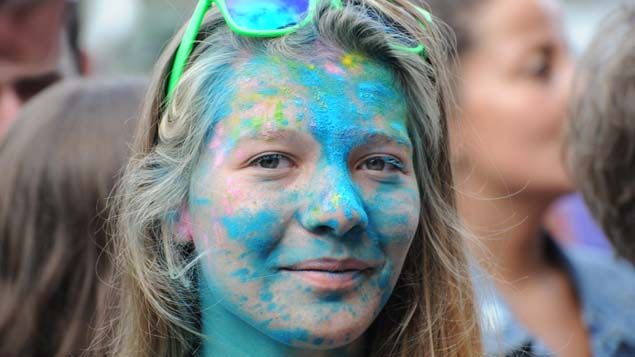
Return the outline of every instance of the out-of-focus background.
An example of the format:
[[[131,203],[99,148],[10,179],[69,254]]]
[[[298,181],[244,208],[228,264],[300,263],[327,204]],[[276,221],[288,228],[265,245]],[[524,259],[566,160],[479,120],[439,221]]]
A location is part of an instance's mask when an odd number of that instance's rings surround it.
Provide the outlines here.
[[[81,40],[83,46],[93,57],[93,70],[100,74],[115,74],[122,73],[131,74],[148,73],[163,46],[176,29],[184,23],[196,4],[196,0],[93,0],[80,2],[83,32]],[[588,42],[600,20],[612,9],[622,2],[630,0],[565,0],[565,17],[571,43],[576,53],[580,52]]]
[[[82,26],[81,45],[91,57],[91,67],[94,74],[101,75],[130,74],[149,74],[161,50],[175,31],[185,23],[195,6],[197,0],[93,0],[80,2],[81,22]],[[557,202],[548,216],[547,227],[564,243],[586,246],[609,251],[609,245],[583,205],[579,195],[570,195]],[[634,0],[562,0],[566,28],[571,46],[575,54],[581,53],[589,42],[600,21],[613,9],[623,3]]]

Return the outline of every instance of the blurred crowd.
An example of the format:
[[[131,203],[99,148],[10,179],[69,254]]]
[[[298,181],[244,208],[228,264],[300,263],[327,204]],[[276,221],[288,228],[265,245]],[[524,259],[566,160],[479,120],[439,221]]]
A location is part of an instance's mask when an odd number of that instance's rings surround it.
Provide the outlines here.
[[[563,338],[574,342],[592,340],[599,332],[590,330],[583,320],[587,302],[598,298],[583,289],[595,290],[595,279],[614,279],[606,291],[618,295],[621,288],[632,291],[635,284],[629,261],[635,262],[635,56],[635,9],[615,4],[617,10],[598,20],[594,40],[584,44],[579,55],[572,53],[556,1],[491,1],[483,6],[472,0],[458,1],[427,1],[433,14],[447,23],[456,35],[459,109],[456,127],[451,127],[452,156],[459,215],[468,230],[480,239],[470,249],[478,268],[494,279],[474,278],[477,294],[482,301],[484,346],[488,354],[507,353],[488,341],[500,339],[520,352],[536,336],[530,351],[537,354],[558,348]],[[95,334],[93,327],[107,324],[106,297],[110,294],[113,271],[109,201],[128,159],[146,89],[145,78],[168,40],[185,22],[197,1],[126,1],[0,0],[0,356],[77,355],[88,349]],[[635,309],[612,296],[598,303],[612,305],[595,328],[610,334],[632,333],[608,347],[596,348],[590,343],[572,343],[558,350],[562,356],[585,356],[605,350],[607,356],[632,356],[635,350],[634,320],[623,322],[622,311]],[[118,20],[129,30],[100,47],[99,36]],[[96,13],[108,11],[108,6],[129,6],[134,15],[112,11],[91,25]]]

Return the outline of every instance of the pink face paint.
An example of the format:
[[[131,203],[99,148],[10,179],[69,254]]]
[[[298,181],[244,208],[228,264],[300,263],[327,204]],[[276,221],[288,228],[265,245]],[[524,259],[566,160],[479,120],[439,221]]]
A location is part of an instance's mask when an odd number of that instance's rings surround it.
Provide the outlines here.
[[[215,131],[219,134],[214,136],[208,145],[208,149],[212,151],[215,151],[219,149],[222,143],[221,137],[222,138],[224,134],[224,126],[222,125],[218,125],[215,129]]]
[[[342,68],[335,64],[331,62],[329,62],[324,65],[325,70],[329,73],[340,76],[344,76],[345,74],[344,70]]]
[[[232,177],[228,177],[226,181],[226,194],[222,200],[223,211],[228,215],[234,214],[234,209],[233,200],[240,198],[240,187],[238,183],[237,185]]]

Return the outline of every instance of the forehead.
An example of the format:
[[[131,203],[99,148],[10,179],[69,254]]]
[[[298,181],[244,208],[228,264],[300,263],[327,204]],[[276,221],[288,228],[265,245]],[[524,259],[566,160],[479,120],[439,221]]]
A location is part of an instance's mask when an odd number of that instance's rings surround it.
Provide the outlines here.
[[[276,79],[276,83],[291,82],[302,82],[306,84],[331,84],[346,81],[377,81],[394,88],[392,73],[383,65],[358,53],[342,53],[338,54],[326,52],[322,55],[301,60],[297,59],[291,59],[280,56],[256,55],[250,57],[238,65],[238,75],[240,79],[249,78],[256,76],[269,80]]]
[[[502,0],[494,0],[483,4],[474,15],[478,42],[484,45],[499,48],[503,45],[516,46],[522,46],[543,40],[560,40],[563,34],[561,10],[557,2],[553,0],[516,0],[512,1]]]
[[[285,116],[296,121],[301,121],[307,117],[306,125],[333,125],[344,118],[350,123],[360,124],[360,120],[369,124],[380,119],[404,121],[406,108],[405,100],[390,71],[384,66],[358,54],[344,54],[323,58],[301,61],[262,55],[252,57],[237,66],[234,78],[235,92],[229,104],[233,113],[250,111],[252,116],[263,115]]]

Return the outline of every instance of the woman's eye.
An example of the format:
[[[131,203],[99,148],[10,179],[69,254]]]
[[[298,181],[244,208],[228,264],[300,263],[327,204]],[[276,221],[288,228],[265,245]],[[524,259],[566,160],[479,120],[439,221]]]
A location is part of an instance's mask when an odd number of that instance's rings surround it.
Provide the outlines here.
[[[294,166],[291,160],[285,156],[281,154],[268,154],[259,157],[254,160],[250,163],[250,166],[271,170],[276,169],[281,169],[288,168]]]
[[[387,156],[375,156],[367,159],[359,166],[359,170],[360,169],[385,172],[404,171],[405,166],[402,162],[397,159],[393,157]]]
[[[526,69],[527,74],[534,78],[539,78],[537,79],[544,80],[549,79],[551,72],[551,52],[547,49],[542,50],[542,51],[531,56]]]
[[[548,78],[550,74],[550,66],[548,62],[544,61],[537,65],[532,69],[532,73],[535,77],[539,78],[544,79]]]

